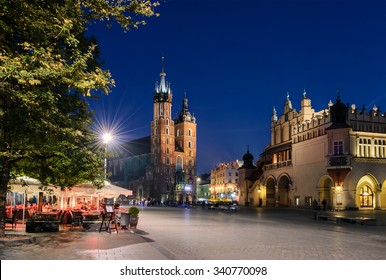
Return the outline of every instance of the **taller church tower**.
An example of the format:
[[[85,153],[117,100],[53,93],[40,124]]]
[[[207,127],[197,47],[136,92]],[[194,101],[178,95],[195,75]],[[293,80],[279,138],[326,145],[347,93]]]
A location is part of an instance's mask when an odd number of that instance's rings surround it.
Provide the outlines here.
[[[161,202],[191,203],[195,200],[196,172],[196,121],[194,116],[192,116],[188,110],[188,101],[186,97],[183,100],[182,109],[178,117],[173,121],[171,117],[172,105],[172,92],[169,84],[166,80],[166,74],[164,68],[164,58],[162,58],[162,69],[160,75],[160,82],[155,85],[153,104],[154,108],[154,115],[151,124],[151,177],[149,193],[151,197]]]
[[[155,86],[153,103],[154,105],[153,121],[151,123],[151,144],[152,186],[150,188],[150,196],[158,200],[166,199],[171,189],[173,181],[173,174],[175,167],[173,159],[173,156],[175,148],[174,123],[171,117],[172,103],[172,92],[169,83],[166,82],[166,74],[164,70],[164,58],[162,58],[162,69],[160,75],[160,83]]]

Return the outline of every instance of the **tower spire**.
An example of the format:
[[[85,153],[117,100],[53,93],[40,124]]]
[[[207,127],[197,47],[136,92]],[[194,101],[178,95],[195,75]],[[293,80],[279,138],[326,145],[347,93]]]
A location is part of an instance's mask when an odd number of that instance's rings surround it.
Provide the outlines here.
[[[159,90],[164,93],[168,92],[167,91],[166,78],[165,80],[166,74],[164,68],[164,58],[162,55],[162,67],[160,75],[160,83]]]
[[[156,84],[156,86],[155,93],[160,94],[171,94],[170,84],[166,82],[166,76],[164,60],[164,56],[162,56],[161,59],[161,65],[160,80],[159,84]]]
[[[164,56],[162,56],[161,60],[162,58],[162,66],[161,73],[164,73]]]

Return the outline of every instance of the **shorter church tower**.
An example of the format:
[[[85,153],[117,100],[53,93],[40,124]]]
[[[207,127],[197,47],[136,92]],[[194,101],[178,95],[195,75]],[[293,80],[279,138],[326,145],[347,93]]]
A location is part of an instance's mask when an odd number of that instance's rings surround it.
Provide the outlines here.
[[[176,194],[176,198],[178,202],[191,202],[194,198],[196,182],[196,119],[191,114],[188,109],[188,100],[185,95],[182,104],[182,109],[178,117],[174,119],[175,127],[175,146],[176,178],[177,183]]]

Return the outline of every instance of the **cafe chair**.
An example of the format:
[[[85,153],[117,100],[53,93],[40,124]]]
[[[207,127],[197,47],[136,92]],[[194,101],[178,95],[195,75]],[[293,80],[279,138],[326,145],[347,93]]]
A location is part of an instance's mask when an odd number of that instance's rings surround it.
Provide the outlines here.
[[[69,211],[71,219],[71,226],[73,230],[76,226],[77,227],[83,226],[83,219],[82,212]]]
[[[19,211],[15,210],[12,213],[12,217],[6,217],[5,220],[5,224],[11,224],[12,226],[12,230],[13,230],[15,226],[15,230],[16,228],[16,227],[18,219],[17,218],[18,212]]]

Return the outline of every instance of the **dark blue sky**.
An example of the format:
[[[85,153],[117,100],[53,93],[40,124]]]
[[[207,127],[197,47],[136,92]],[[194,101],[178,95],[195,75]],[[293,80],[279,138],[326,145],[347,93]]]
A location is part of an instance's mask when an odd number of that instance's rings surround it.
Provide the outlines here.
[[[124,33],[117,25],[108,31],[102,24],[91,28],[89,32],[97,36],[106,68],[110,69],[117,84],[110,95],[92,103],[100,120],[106,120],[115,126],[119,125],[120,141],[129,141],[150,135],[150,123],[153,117],[153,90],[161,69],[161,57],[165,56],[165,70],[173,92],[173,118],[180,112],[184,91],[189,101],[189,110],[198,119],[197,168],[198,174],[208,172],[219,163],[241,159],[248,145],[256,160],[270,140],[270,121],[273,105],[281,115],[288,90],[294,108],[298,111],[304,88],[316,111],[326,108],[329,100],[335,101],[339,88],[343,102],[371,108],[375,105],[380,106],[382,111],[386,111],[386,0],[305,0],[301,1],[279,0],[166,0],[155,10],[160,13],[160,17],[148,19],[148,25]]]

